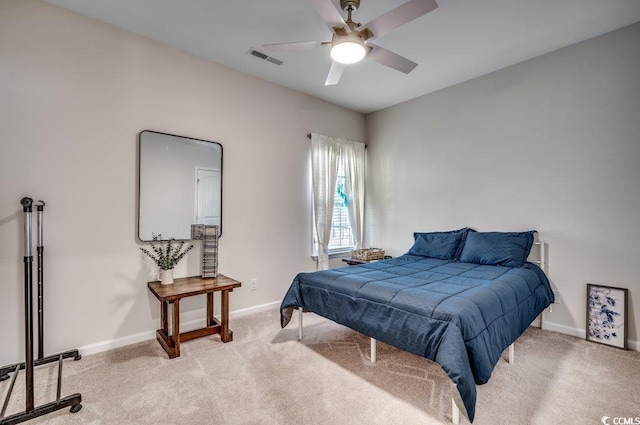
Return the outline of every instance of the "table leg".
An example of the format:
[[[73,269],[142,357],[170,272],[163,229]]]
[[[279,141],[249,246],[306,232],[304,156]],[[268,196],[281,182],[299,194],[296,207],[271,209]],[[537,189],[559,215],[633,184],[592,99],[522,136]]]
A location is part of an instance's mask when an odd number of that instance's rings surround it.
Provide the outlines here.
[[[229,290],[223,290],[221,296],[221,327],[220,334],[222,342],[229,342],[233,340],[233,332],[229,328]]]
[[[173,303],[173,333],[174,353],[175,357],[180,357],[180,336],[179,315],[180,317],[179,308],[179,299],[176,299]]]
[[[161,304],[161,328],[168,336],[168,322],[167,318],[168,308],[168,303],[163,301],[159,304]]]
[[[207,326],[211,326],[215,325],[214,316],[214,294],[213,292],[205,294],[207,295]]]

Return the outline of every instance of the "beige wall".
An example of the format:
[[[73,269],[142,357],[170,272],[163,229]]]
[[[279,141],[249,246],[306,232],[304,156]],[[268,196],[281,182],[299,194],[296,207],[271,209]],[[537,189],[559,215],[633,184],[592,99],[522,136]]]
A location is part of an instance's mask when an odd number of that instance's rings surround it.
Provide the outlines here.
[[[555,306],[548,318],[552,329],[584,337],[586,284],[593,283],[630,288],[629,337],[637,350],[640,330],[640,282],[637,271],[640,235],[640,23],[619,30],[367,116],[368,169],[367,190],[367,236],[369,244],[386,248],[396,255],[406,252],[412,243],[412,231],[444,230],[470,226],[482,231],[537,229],[549,245],[549,271],[553,286],[561,292],[563,305]]]
[[[18,201],[24,196],[46,200],[45,220],[46,348],[47,353],[116,340],[118,344],[151,337],[158,326],[159,305],[145,287],[155,272],[147,266],[136,242],[136,136],[142,130],[147,129],[219,142],[224,146],[224,233],[220,241],[220,271],[247,284],[231,294],[231,310],[237,311],[280,301],[296,272],[316,269],[311,257],[311,225],[309,168],[309,143],[305,135],[311,131],[364,141],[364,116],[204,60],[98,22],[34,0],[4,0],[0,2],[0,244],[0,324],[1,328],[0,365],[23,358],[23,257],[22,213]],[[203,317],[204,299],[191,299],[183,304],[183,322]],[[176,276],[197,274],[199,250],[192,251],[176,270]],[[249,291],[249,279],[258,278],[258,291]]]

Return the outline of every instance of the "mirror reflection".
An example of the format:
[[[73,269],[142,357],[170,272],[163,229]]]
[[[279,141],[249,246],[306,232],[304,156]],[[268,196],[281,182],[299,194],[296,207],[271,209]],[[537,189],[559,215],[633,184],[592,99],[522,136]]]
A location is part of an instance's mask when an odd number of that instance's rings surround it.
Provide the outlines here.
[[[218,143],[145,130],[139,134],[139,181],[138,236],[141,241],[151,241],[154,235],[161,234],[164,239],[174,238],[178,240],[191,238],[191,224],[219,225],[221,235],[222,189],[222,146]]]

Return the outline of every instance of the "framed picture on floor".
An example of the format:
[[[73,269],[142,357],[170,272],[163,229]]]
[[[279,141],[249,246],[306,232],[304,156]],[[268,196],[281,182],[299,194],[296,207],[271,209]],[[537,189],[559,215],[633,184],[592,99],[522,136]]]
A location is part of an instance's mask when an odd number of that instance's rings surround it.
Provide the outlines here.
[[[586,330],[586,340],[612,346],[627,350],[627,332],[628,324],[627,303],[628,289],[592,284],[587,284],[587,292],[586,305],[587,309]]]

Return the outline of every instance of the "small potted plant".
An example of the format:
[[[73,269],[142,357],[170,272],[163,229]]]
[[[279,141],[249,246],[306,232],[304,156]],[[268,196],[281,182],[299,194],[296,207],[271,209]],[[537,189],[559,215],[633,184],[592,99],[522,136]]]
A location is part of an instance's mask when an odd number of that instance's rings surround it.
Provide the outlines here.
[[[153,236],[151,243],[151,251],[144,248],[139,249],[151,258],[160,269],[157,279],[163,284],[173,284],[173,270],[179,261],[184,257],[187,252],[193,248],[193,245],[190,245],[183,250],[185,241],[176,242],[174,238],[163,240],[161,234]]]

